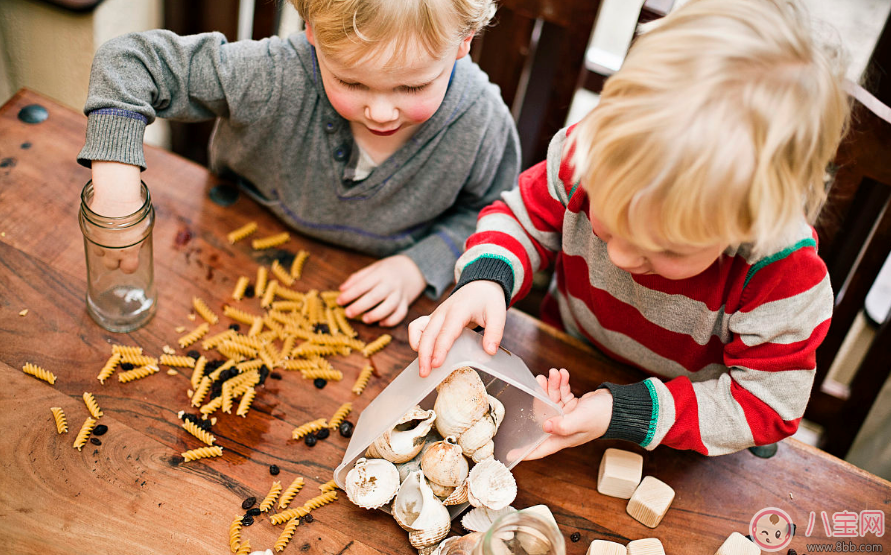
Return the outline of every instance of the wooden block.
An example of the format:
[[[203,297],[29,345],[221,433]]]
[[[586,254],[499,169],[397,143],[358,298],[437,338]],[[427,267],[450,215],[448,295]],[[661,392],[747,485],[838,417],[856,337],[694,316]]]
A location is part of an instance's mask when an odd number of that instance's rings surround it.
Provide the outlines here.
[[[613,542],[601,540],[595,540],[590,545],[586,555],[627,555],[627,551],[626,547],[620,544]]]
[[[628,514],[650,528],[655,528],[660,523],[672,502],[675,495],[674,490],[663,482],[651,476],[647,476],[641,482],[629,500],[627,507]]]
[[[643,468],[643,457],[639,454],[609,447],[605,452],[602,458],[599,470],[597,485],[598,492],[605,495],[625,499],[629,499],[641,481]]]
[[[660,540],[655,538],[648,538],[633,541],[627,544],[627,555],[665,555],[665,552]]]
[[[715,555],[760,555],[761,551],[756,544],[738,532],[733,532],[725,541],[718,550]]]

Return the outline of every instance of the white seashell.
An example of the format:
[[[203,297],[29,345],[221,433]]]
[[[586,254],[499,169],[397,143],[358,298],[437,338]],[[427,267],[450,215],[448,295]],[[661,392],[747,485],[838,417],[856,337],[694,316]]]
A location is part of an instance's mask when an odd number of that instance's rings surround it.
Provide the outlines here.
[[[423,449],[425,442],[425,437],[432,427],[437,416],[433,410],[425,411],[416,405],[402,417],[392,429],[387,431],[375,440],[366,451],[366,457],[373,458],[382,458],[395,463],[403,463],[411,460]]]
[[[458,505],[463,504],[468,502],[468,494],[467,481],[456,487],[452,493],[448,497],[443,500],[443,504],[446,506]]]
[[[428,480],[428,484],[436,497],[442,499],[446,499],[456,488],[453,486],[443,486],[432,481]]]
[[[398,471],[393,463],[382,459],[370,459],[360,458],[347,475],[345,482],[345,490],[349,499],[358,506],[367,509],[379,508],[387,503],[396,495],[400,484]]]
[[[505,465],[494,459],[486,459],[473,467],[467,479],[468,501],[475,507],[484,506],[493,510],[499,510],[509,505],[515,499],[517,492],[516,481]]]
[[[464,483],[469,473],[469,463],[462,453],[462,449],[456,442],[454,437],[450,436],[443,440],[430,444],[421,458],[421,468],[429,481],[445,487],[454,487]]]
[[[474,548],[482,541],[484,533],[474,532],[463,536],[456,536],[443,540],[439,545],[433,555],[473,555]]]
[[[502,402],[489,394],[488,398],[490,405],[489,411],[493,418],[496,426],[496,432],[500,425],[503,421],[505,414],[505,408]]]
[[[494,457],[494,442],[490,440],[488,443],[473,453],[471,459],[476,463],[482,462],[484,460]]]
[[[436,428],[443,437],[453,436],[458,437],[468,429],[489,410],[489,404],[485,387],[477,372],[471,367],[463,367],[455,370],[437,386],[438,395],[434,405],[434,410],[437,415]]]
[[[486,532],[496,520],[505,514],[517,511],[513,507],[508,506],[498,510],[491,510],[485,507],[481,507],[475,508],[465,514],[461,521],[461,525],[467,530],[473,532]]]
[[[409,538],[411,545],[418,549],[436,544],[446,536],[451,526],[451,519],[448,511],[439,499],[435,497],[424,476],[423,471],[415,471],[408,476],[400,487],[393,505],[393,515],[399,525],[409,532]]]
[[[473,458],[478,462],[494,454],[494,444],[491,442],[504,418],[505,410],[503,405],[497,398],[487,395],[489,407],[485,415],[459,437],[458,442],[466,456]],[[485,447],[484,453],[475,456],[476,451]]]

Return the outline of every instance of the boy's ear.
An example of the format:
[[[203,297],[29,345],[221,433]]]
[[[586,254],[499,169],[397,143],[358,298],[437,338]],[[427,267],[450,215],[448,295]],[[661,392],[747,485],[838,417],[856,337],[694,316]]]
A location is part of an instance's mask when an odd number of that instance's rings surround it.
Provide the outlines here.
[[[464,39],[459,45],[458,52],[457,50],[456,60],[460,59],[464,57],[469,53],[471,45],[474,35],[471,34]]]
[[[308,42],[314,47],[316,47],[314,35],[311,26],[307,23],[305,26],[305,35],[307,39]]]

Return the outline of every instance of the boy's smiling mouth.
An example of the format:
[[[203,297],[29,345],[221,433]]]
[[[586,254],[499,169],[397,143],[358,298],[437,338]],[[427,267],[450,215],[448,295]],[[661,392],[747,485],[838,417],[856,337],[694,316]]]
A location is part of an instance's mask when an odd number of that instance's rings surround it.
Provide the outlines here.
[[[379,136],[388,136],[392,135],[401,129],[402,125],[391,130],[383,131],[376,130],[369,128],[367,129],[373,134]]]

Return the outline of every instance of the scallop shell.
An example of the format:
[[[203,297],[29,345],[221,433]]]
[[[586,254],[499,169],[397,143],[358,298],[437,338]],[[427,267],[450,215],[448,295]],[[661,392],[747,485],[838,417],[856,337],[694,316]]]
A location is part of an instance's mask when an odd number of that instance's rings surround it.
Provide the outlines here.
[[[428,480],[441,486],[454,488],[465,481],[469,473],[469,463],[462,453],[462,448],[456,442],[454,437],[450,436],[443,440],[430,444],[421,458],[421,467]]]
[[[375,440],[366,451],[366,457],[373,458],[382,458],[394,463],[403,463],[411,460],[423,449],[425,442],[425,437],[432,427],[438,415],[432,410],[425,411],[416,405],[402,417],[393,428],[387,431]]]
[[[345,490],[349,499],[358,506],[367,509],[379,508],[389,502],[396,494],[399,488],[399,473],[394,464],[382,459],[370,459],[360,458],[346,476]]]
[[[409,541],[415,548],[419,549],[435,545],[447,535],[451,525],[451,519],[448,511],[439,499],[435,497],[426,480],[422,471],[416,471],[411,473],[401,485],[395,499],[392,512],[395,519],[400,526],[409,532]]]
[[[474,548],[482,541],[484,533],[474,532],[463,536],[456,536],[443,540],[439,545],[433,555],[473,555]]]
[[[461,521],[461,525],[467,530],[473,532],[486,532],[496,520],[505,514],[517,511],[513,507],[508,506],[498,510],[492,510],[485,507],[481,507],[475,508],[465,514]]]
[[[509,505],[515,499],[517,492],[516,481],[507,467],[493,458],[485,460],[475,465],[467,478],[468,500],[475,507],[484,506],[493,510],[499,510]]]
[[[477,372],[472,367],[463,367],[455,370],[437,386],[438,395],[434,405],[434,410],[437,415],[436,428],[443,437],[453,436],[458,437],[467,430],[489,410],[489,404],[485,387]]]

